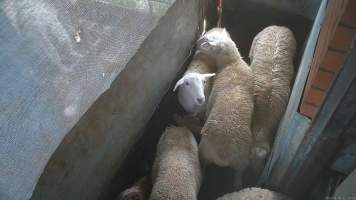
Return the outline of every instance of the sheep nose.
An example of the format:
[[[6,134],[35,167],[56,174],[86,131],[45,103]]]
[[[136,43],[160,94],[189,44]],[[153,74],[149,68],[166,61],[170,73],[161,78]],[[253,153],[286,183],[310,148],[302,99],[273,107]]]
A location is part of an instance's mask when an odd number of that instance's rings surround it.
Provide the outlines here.
[[[202,104],[204,100],[204,98],[200,98],[202,97],[198,98],[197,97],[197,102],[200,104]]]

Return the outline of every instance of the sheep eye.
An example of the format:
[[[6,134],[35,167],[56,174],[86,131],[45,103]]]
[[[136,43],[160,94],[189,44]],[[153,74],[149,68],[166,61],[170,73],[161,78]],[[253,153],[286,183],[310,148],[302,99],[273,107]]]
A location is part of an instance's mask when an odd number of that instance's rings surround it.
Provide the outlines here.
[[[190,82],[185,82],[185,86],[186,84],[188,87],[189,83]]]

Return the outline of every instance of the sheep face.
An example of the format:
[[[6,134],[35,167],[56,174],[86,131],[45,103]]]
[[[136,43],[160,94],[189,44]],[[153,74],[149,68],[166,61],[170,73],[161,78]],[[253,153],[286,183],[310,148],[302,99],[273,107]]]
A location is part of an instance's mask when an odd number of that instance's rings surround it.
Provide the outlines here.
[[[178,100],[179,102],[187,113],[194,115],[198,114],[202,109],[205,103],[206,99],[204,92],[204,86],[207,80],[211,77],[215,75],[215,73],[208,74],[192,73],[188,73],[183,76],[180,80],[178,80],[175,86],[173,91],[175,91],[179,86],[178,96]]]
[[[203,40],[208,41],[212,41],[219,42],[217,41],[224,42],[231,40],[230,34],[229,34],[225,28],[213,28],[200,37],[199,41],[198,39],[198,44]]]
[[[214,28],[205,33],[204,35],[200,37],[198,41],[197,40],[198,51],[200,51],[207,52],[205,51],[212,52],[212,54],[214,50],[216,51],[224,45],[233,42],[228,32],[223,28]]]
[[[207,32],[202,36],[201,36],[197,42],[197,51],[209,57],[214,59],[215,57],[215,61],[217,65],[224,63],[233,61],[232,58],[240,57],[236,45],[230,36],[226,29],[218,28],[214,28]]]

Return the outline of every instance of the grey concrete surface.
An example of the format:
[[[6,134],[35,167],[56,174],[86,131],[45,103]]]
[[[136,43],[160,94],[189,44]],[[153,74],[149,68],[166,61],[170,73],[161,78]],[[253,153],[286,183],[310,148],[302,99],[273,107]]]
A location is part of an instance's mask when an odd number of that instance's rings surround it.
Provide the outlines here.
[[[32,199],[54,200],[101,199],[106,199],[107,190],[111,179],[120,166],[131,147],[139,138],[146,124],[151,117],[162,97],[167,91],[178,71],[182,70],[183,64],[189,53],[198,33],[198,23],[202,17],[199,11],[199,1],[177,0],[160,20],[155,28],[141,46],[139,50],[126,66],[111,86],[90,108],[64,139],[50,160],[43,173],[36,188]]]
[[[199,14],[198,9],[198,1],[172,0],[142,0],[138,1],[122,0],[15,0],[2,0],[0,4],[0,181],[0,199],[13,200],[21,200],[30,198],[38,180],[51,156],[53,156],[42,177],[33,199],[95,199],[99,197],[110,177],[119,165],[129,148],[137,138],[140,129],[142,129],[179,69],[194,39]]]

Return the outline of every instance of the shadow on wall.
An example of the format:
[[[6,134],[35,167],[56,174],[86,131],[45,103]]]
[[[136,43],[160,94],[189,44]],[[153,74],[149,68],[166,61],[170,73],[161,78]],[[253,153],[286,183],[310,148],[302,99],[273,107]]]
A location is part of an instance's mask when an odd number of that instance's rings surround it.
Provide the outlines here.
[[[172,92],[173,88],[172,86],[158,106],[157,109],[145,128],[141,134],[142,136],[135,145],[134,144],[124,161],[122,165],[113,178],[109,187],[109,199],[112,199],[124,190],[131,186],[138,180],[142,177],[150,174],[156,151],[156,146],[161,135],[167,126],[174,124],[172,117],[175,112],[182,113],[183,111],[178,102],[176,94]],[[181,74],[183,73],[179,73],[179,78]]]

